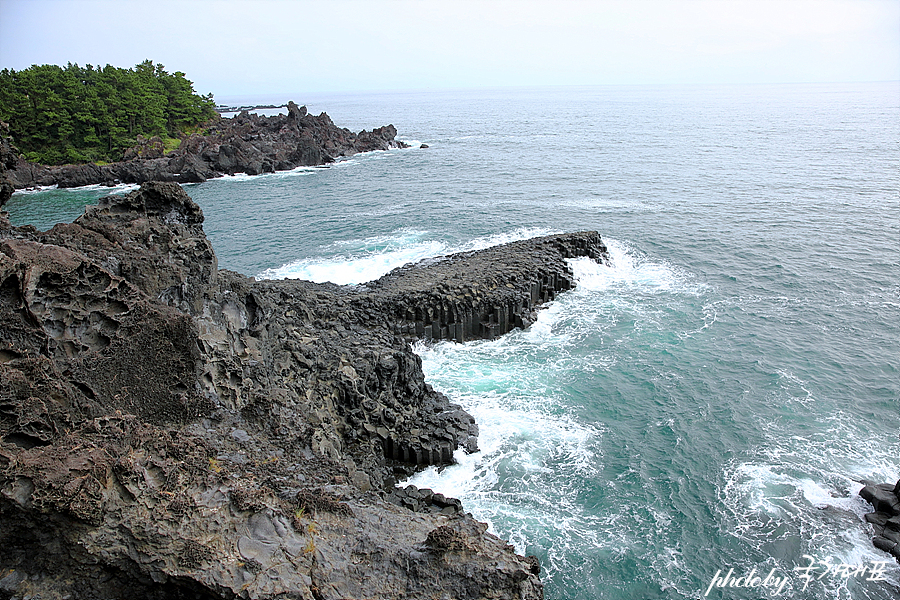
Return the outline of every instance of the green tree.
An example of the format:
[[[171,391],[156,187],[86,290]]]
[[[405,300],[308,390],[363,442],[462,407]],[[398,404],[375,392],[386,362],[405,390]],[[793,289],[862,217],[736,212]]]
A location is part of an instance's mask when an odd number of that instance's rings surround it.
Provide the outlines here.
[[[212,94],[204,96],[195,93],[191,83],[180,70],[170,75],[162,65],[146,60],[129,70],[108,65],[102,68],[88,64],[84,67],[70,63],[65,68],[54,65],[36,65],[20,71],[5,69],[0,72],[0,119],[8,123],[17,145],[29,160],[49,164],[121,159],[124,150],[134,145],[137,135],[176,138],[216,116]]]

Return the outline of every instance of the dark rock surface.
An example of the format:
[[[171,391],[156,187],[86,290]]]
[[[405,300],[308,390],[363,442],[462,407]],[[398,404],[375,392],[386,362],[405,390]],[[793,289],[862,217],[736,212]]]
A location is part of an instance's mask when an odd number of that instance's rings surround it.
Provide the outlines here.
[[[87,598],[133,597],[150,598],[542,598],[536,558],[523,558],[465,513],[458,500],[412,487],[394,488],[394,480],[424,465],[448,463],[457,446],[475,450],[477,428],[472,417],[424,382],[420,361],[407,344],[412,337],[492,337],[530,320],[537,305],[572,285],[566,256],[604,257],[605,250],[596,232],[550,236],[400,269],[367,286],[345,287],[299,281],[255,281],[217,267],[216,257],[202,230],[203,213],[176,183],[150,183],[127,196],[106,198],[75,221],[40,233],[30,226],[14,228],[0,215],[0,595]]]
[[[165,154],[163,140],[158,136],[154,136],[148,139],[139,134],[136,138],[136,145],[125,151],[123,161],[130,161],[136,159],[146,159],[161,158]]]
[[[527,327],[536,319],[535,308],[554,299],[557,293],[573,288],[572,273],[561,260],[582,256],[601,261],[606,257],[606,249],[597,232],[583,232],[564,236],[554,235],[515,242],[478,251],[457,254],[399,268],[365,287],[374,293],[356,302],[363,309],[367,301],[374,300],[387,320],[385,324],[400,335],[435,340],[450,339],[458,341],[477,339],[491,339],[517,328]]]
[[[325,112],[317,116],[307,114],[306,108],[289,102],[287,114],[268,117],[243,112],[233,118],[214,121],[204,135],[195,134],[184,139],[178,149],[164,156],[160,138],[138,139],[138,144],[126,152],[125,161],[103,165],[89,164],[49,167],[28,162],[21,158],[10,169],[10,179],[16,189],[39,186],[74,187],[93,184],[140,183],[151,181],[168,181],[184,183],[201,182],[224,174],[245,173],[251,175],[292,169],[299,166],[316,166],[333,162],[338,158],[365,152],[407,146],[395,139],[397,129],[391,125],[357,133],[336,126]]]
[[[866,521],[872,524],[874,532],[873,544],[878,548],[888,553],[900,562],[900,480],[895,484],[878,484],[867,481],[865,486],[859,493],[862,498],[873,505],[874,511],[865,515]]]
[[[0,122],[0,209],[8,201],[15,189],[15,183],[12,178],[11,173],[17,163],[18,151],[12,144],[8,136],[8,124]]]

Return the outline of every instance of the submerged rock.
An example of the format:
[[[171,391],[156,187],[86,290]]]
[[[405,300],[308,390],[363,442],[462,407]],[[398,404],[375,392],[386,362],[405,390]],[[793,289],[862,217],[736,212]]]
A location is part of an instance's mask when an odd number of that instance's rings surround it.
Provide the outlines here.
[[[75,221],[44,232],[11,226],[0,212],[0,569],[5,593],[74,597],[315,598],[541,598],[542,590],[535,557],[524,558],[464,512],[459,501],[427,490],[394,487],[395,480],[425,465],[449,463],[455,449],[477,450],[475,419],[425,383],[420,362],[407,343],[413,337],[469,339],[497,335],[528,322],[535,307],[573,284],[566,256],[605,257],[605,248],[596,233],[550,236],[398,270],[365,288],[296,281],[257,281],[220,269],[203,231],[201,210],[176,183],[149,183],[130,195],[106,198]]]

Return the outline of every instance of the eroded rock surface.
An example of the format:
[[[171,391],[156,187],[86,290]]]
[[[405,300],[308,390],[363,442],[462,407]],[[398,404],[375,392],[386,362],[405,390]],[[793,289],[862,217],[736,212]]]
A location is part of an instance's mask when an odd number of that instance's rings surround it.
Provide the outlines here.
[[[552,236],[399,270],[367,286],[346,287],[298,281],[255,281],[217,267],[216,257],[202,230],[203,213],[176,183],[150,183],[127,196],[106,198],[75,221],[41,233],[30,227],[14,228],[0,215],[0,595],[87,598],[128,597],[163,598],[541,598],[537,560],[520,556],[463,511],[459,501],[427,490],[394,487],[395,480],[424,465],[449,463],[456,448],[476,450],[477,427],[471,416],[425,383],[420,361],[407,343],[414,337],[491,337],[528,321],[537,306],[573,283],[566,256],[604,257],[605,249],[595,232]]]

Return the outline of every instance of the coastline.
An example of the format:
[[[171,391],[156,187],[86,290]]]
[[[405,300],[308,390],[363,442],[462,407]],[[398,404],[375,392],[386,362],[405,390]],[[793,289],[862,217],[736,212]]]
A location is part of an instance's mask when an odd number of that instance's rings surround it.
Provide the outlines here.
[[[305,106],[298,106],[291,101],[286,105],[287,113],[264,117],[244,110],[232,118],[221,118],[210,123],[203,134],[193,134],[185,138],[176,150],[164,154],[161,140],[155,138],[145,139],[139,136],[135,147],[126,152],[125,160],[116,163],[50,166],[27,162],[12,146],[3,152],[14,157],[7,163],[5,177],[14,189],[38,188],[56,185],[62,188],[96,185],[141,184],[148,181],[169,181],[179,183],[197,183],[213,178],[242,172],[249,175],[290,170],[300,166],[322,166],[361,152],[408,147],[396,139],[397,132],[393,124],[355,133],[335,125],[325,112],[317,116],[308,114]]]
[[[670,581],[682,582],[671,594],[683,598],[706,589],[718,568],[745,573],[771,559],[788,574],[802,553],[854,563],[888,560],[889,581],[850,588],[827,576],[803,597],[888,596],[898,587],[894,560],[873,546],[863,515],[873,510],[858,494],[864,480],[896,482],[896,416],[890,364],[878,349],[895,348],[896,298],[880,281],[891,281],[894,270],[884,259],[895,238],[879,215],[897,202],[883,192],[897,187],[885,153],[890,135],[874,136],[873,172],[856,181],[825,118],[821,137],[829,142],[833,178],[819,162],[799,160],[791,175],[766,173],[764,156],[748,164],[747,177],[728,190],[714,188],[711,177],[691,177],[682,144],[666,151],[684,188],[651,200],[630,168],[643,145],[624,145],[615,163],[623,178],[586,185],[592,164],[575,161],[564,170],[580,174],[545,197],[559,170],[531,166],[563,150],[546,131],[562,132],[567,145],[590,149],[616,140],[596,140],[565,123],[565,110],[526,137],[530,154],[517,153],[519,138],[497,143],[496,165],[512,176],[496,182],[468,178],[458,166],[484,162],[484,140],[449,137],[466,133],[468,116],[439,138],[443,112],[419,120],[415,108],[386,100],[353,105],[349,122],[366,125],[366,114],[401,115],[403,129],[437,141],[439,153],[378,152],[313,172],[249,177],[184,187],[207,213],[204,226],[217,251],[220,266],[250,275],[301,257],[291,275],[309,279],[307,262],[350,274],[369,253],[383,261],[429,246],[461,250],[531,222],[537,212],[549,226],[530,235],[590,228],[606,231],[614,265],[578,275],[579,287],[541,314],[538,326],[491,343],[418,345],[428,382],[472,413],[481,427],[480,454],[458,457],[461,464],[447,469],[430,468],[411,482],[462,499],[465,507],[523,553],[538,554],[548,597],[581,598],[595,595],[605,581],[622,585],[609,593],[618,598],[657,593]],[[653,526],[657,514],[634,513],[662,497],[688,472],[711,484],[673,502],[664,527]],[[541,116],[511,96],[501,131],[522,131]],[[639,460],[665,466],[648,496],[639,477],[614,483],[608,475],[641,470]],[[273,219],[285,207],[303,207],[265,232],[236,233],[228,224]],[[454,209],[476,196],[498,200],[449,220],[435,198],[456,198]],[[332,212],[350,192],[355,205],[414,218],[372,221],[370,213]],[[639,458],[629,458],[634,428],[661,422],[671,428],[647,429]],[[20,207],[45,201],[18,193],[9,209],[18,225],[30,222]],[[696,101],[729,138],[754,118],[722,125],[709,103]],[[621,376],[660,384],[653,396],[621,387]],[[642,363],[642,350],[673,351],[664,365]],[[850,100],[819,105],[865,120]],[[672,568],[658,549],[680,547],[686,560]],[[795,541],[796,554],[772,552],[783,531]],[[828,346],[814,323],[841,333],[839,347]],[[805,364],[782,352],[794,345],[817,361]],[[40,220],[40,230],[75,219],[74,213]],[[47,195],[48,202],[105,193],[72,194],[64,189]],[[341,228],[305,231],[339,213]],[[792,191],[812,178],[823,183],[801,198]],[[711,175],[731,173],[725,160],[707,162]],[[633,567],[623,572],[608,557],[619,550]],[[680,382],[655,379],[667,365],[683,377]],[[764,419],[768,429],[742,428],[742,417]],[[836,350],[851,350],[838,369],[827,368]],[[260,203],[275,191],[292,193],[273,206]],[[696,397],[707,401],[709,412],[695,420]],[[629,123],[652,98],[614,122]],[[815,148],[799,138],[795,159]],[[594,490],[608,490],[596,504],[583,499]],[[753,196],[773,178],[772,197]],[[450,97],[447,107],[478,103],[475,94],[468,103]],[[590,395],[573,395],[569,382],[575,382]],[[721,105],[743,106],[737,93]],[[710,364],[712,379],[692,368]],[[704,439],[722,452],[703,453]],[[875,382],[872,388],[856,386],[859,377]],[[778,112],[785,123],[799,110]],[[748,538],[732,538],[735,527],[747,532]],[[661,168],[647,174],[668,182]],[[702,540],[717,539],[710,554]],[[731,384],[746,380],[750,393]],[[711,148],[722,140],[706,135]],[[280,252],[278,240],[293,240]],[[788,135],[776,127],[775,141]],[[648,543],[622,547],[632,539]]]
[[[128,195],[107,197],[77,220],[45,232],[0,223],[4,288],[14,291],[3,306],[2,385],[16,419],[4,420],[1,447],[4,566],[50,594],[66,579],[82,582],[82,598],[112,593],[153,596],[152,590],[201,590],[205,597],[274,597],[287,592],[318,598],[454,595],[460,598],[542,598],[537,559],[521,557],[465,512],[459,501],[413,487],[394,488],[395,481],[426,465],[449,463],[457,446],[476,452],[477,427],[470,415],[425,384],[420,362],[406,340],[452,331],[465,340],[499,335],[571,284],[567,255],[603,258],[605,249],[596,232],[550,236],[456,256],[425,266],[404,268],[363,289],[299,281],[255,281],[221,269],[202,230],[203,214],[178,184],[153,182]],[[458,282],[469,289],[431,285],[434,277]],[[30,398],[53,399],[37,412]],[[44,549],[51,538],[59,551]]]

